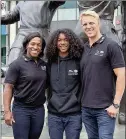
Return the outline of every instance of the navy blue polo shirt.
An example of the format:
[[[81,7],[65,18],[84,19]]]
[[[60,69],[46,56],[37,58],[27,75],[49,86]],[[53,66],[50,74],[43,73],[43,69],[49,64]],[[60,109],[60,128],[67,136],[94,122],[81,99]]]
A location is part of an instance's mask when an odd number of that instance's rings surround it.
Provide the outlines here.
[[[115,87],[116,77],[114,73],[113,69],[123,67],[125,67],[125,64],[122,52],[120,46],[115,42],[108,38],[104,36],[102,36],[98,41],[93,44],[93,47],[90,47],[88,41],[84,46],[84,50],[81,61],[82,84],[82,91],[83,95],[82,100],[82,105],[83,107],[96,108],[105,108],[111,105],[113,101],[115,94]]]
[[[43,105],[45,101],[45,93],[47,77],[46,67],[46,63],[40,59],[38,59],[37,63],[32,59],[29,58],[25,56],[22,56],[10,64],[8,71],[5,78],[5,83],[13,84],[14,86],[13,92],[14,100],[14,104],[18,105],[18,104],[23,106],[30,107],[37,107]]]

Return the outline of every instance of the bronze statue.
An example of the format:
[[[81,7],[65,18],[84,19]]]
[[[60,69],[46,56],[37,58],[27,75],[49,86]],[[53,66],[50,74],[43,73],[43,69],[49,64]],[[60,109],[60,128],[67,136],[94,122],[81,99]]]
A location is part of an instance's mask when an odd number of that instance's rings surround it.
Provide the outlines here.
[[[20,1],[13,10],[7,14],[3,15],[1,18],[1,24],[5,25],[10,24],[12,24],[18,21],[20,21],[20,27],[18,33],[10,50],[8,61],[8,65],[9,64],[15,60],[19,55],[23,40],[25,36],[32,32],[39,32],[44,38],[46,40],[49,33],[50,27],[51,22],[54,14],[57,8],[61,5],[65,3],[65,1]]]
[[[124,1],[120,2],[116,1],[77,1],[80,13],[85,10],[92,10],[98,13],[100,17],[101,26],[101,30],[102,34],[104,34],[108,37],[109,37],[118,43],[122,49],[124,54],[125,60],[126,62],[126,19],[124,18],[126,15],[126,2]],[[121,36],[119,37],[114,25],[113,26],[114,11],[118,6],[121,2],[122,11],[123,27],[123,36]],[[123,96],[120,107],[119,112],[118,120],[120,124],[124,124],[126,123],[125,116],[125,108],[126,100],[125,102],[126,96],[125,98],[126,90],[125,91],[124,96]],[[82,32],[80,21],[78,21],[78,23],[76,27],[75,32],[79,35],[81,36],[85,43],[86,40],[87,41],[86,35]],[[119,39],[122,38],[121,40]]]

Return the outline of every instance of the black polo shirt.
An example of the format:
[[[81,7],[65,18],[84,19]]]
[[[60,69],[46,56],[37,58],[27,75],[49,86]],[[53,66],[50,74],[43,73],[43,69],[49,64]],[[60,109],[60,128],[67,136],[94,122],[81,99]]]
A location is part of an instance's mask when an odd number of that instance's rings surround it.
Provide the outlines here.
[[[113,69],[123,67],[125,67],[125,64],[122,52],[120,46],[115,42],[108,38],[104,36],[102,36],[98,41],[93,44],[93,47],[90,47],[88,41],[84,46],[85,50],[83,53],[81,61],[82,82],[82,91],[83,95],[82,100],[82,105],[83,107],[96,108],[103,108],[107,107],[112,104],[114,98],[115,92],[115,84],[116,80],[115,75]]]
[[[14,86],[13,92],[14,100],[14,104],[19,104],[30,107],[34,107],[43,105],[45,101],[45,93],[47,76],[46,69],[46,63],[40,59],[39,58],[37,63],[36,64],[34,60],[29,58],[25,56],[22,56],[10,64],[8,71],[5,78],[5,83],[13,84]]]

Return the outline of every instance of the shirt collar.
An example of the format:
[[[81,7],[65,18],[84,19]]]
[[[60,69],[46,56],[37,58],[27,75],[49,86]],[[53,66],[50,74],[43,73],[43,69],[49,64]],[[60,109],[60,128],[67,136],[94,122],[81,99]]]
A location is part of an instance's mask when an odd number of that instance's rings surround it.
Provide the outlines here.
[[[25,55],[23,55],[23,59],[27,62],[29,61],[33,61],[35,60],[31,57],[29,57]],[[38,57],[37,61],[39,61],[41,59]]]
[[[102,35],[99,40],[98,40],[94,43],[98,43],[99,44],[103,42],[105,38],[105,35]]]
[[[93,45],[97,44],[101,44],[105,39],[105,35],[102,35],[99,40],[98,40],[94,43],[93,44]],[[89,40],[87,43],[88,47],[89,45]]]

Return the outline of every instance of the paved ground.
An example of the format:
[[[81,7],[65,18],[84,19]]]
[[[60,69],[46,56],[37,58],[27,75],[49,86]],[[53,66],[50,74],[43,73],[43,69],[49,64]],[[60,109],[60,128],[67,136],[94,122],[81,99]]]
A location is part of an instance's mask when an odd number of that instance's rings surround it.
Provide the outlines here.
[[[115,134],[114,135],[114,139],[126,139],[125,136],[125,126],[123,125],[116,124]],[[11,127],[8,126],[4,124],[3,120],[2,123],[2,139],[14,139],[12,134],[12,130]],[[48,127],[45,125],[42,133],[40,139],[49,139],[48,131]],[[81,133],[80,139],[87,139],[87,135],[84,128],[83,129]]]

